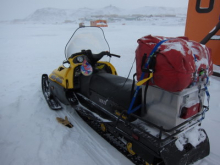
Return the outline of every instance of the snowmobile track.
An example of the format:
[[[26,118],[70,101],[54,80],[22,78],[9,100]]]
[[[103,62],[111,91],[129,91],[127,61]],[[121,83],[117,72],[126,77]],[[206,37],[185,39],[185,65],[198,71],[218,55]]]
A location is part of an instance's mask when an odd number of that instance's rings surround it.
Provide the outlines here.
[[[120,152],[132,162],[136,165],[147,165],[147,162],[139,156],[135,154],[136,155],[131,155],[127,150],[127,148],[125,144],[120,140],[116,137],[110,133],[108,132],[103,132],[100,128],[100,123],[93,120],[87,118],[79,113],[78,113],[82,119],[102,137],[118,150]],[[162,162],[157,164],[155,165],[164,165],[164,163]]]

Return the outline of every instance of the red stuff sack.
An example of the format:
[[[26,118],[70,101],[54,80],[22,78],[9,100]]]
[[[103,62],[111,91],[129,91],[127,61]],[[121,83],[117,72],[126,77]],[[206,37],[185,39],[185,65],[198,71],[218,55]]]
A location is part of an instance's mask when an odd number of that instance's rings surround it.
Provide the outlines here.
[[[177,92],[181,91],[186,88],[191,84],[194,79],[194,73],[198,72],[200,68],[208,69],[208,73],[212,75],[212,65],[210,52],[205,46],[193,41],[188,41],[187,37],[172,38],[157,36],[153,36],[149,35],[144,37],[143,37],[137,41],[139,45],[136,50],[136,65],[137,77],[139,81],[141,76],[142,72],[141,64],[142,65],[143,56],[146,52],[148,58],[153,49],[160,41],[168,39],[168,40],[162,43],[159,47],[156,53],[156,60],[155,69],[153,77],[148,85],[155,85],[165,90],[172,92]],[[194,53],[197,58],[197,63],[194,59]]]
[[[211,59],[211,50],[208,48],[206,46],[194,41],[188,41],[188,44],[191,49],[194,56],[195,56],[195,60],[193,61],[195,61],[197,76],[201,70],[205,70],[207,71],[207,75],[209,76],[213,74],[213,63]]]

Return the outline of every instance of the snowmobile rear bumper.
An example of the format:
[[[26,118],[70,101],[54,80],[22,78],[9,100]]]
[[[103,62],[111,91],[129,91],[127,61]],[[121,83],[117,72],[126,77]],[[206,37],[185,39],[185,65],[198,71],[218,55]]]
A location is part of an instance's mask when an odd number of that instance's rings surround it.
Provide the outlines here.
[[[209,139],[204,129],[199,130],[202,131],[206,134],[206,139],[198,145],[195,147],[194,147],[189,143],[185,145],[183,151],[178,150],[175,144],[175,142],[173,142],[167,145],[161,152],[161,157],[162,157],[164,162],[168,165],[172,164],[179,165],[191,164],[209,155],[210,151]]]

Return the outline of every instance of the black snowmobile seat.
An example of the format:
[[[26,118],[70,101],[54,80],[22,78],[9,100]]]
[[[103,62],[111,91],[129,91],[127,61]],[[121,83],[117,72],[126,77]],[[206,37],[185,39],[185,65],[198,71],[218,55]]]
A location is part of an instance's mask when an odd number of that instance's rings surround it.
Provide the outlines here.
[[[129,79],[127,79],[123,77],[118,76],[107,73],[97,73],[92,76],[90,83],[90,90],[92,90],[102,96],[111,100],[119,105],[120,105],[126,109],[128,109],[131,101],[131,97],[132,85],[133,81]],[[134,105],[134,107],[140,105],[141,103],[141,92],[139,92],[137,96],[136,101]]]

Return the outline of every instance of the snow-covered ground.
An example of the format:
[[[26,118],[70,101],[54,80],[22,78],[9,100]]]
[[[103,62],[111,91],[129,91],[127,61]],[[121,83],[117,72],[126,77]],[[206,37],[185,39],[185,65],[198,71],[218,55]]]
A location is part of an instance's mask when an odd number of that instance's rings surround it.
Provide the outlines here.
[[[69,38],[78,25],[74,24],[59,24],[55,25],[49,24],[0,24],[0,59],[1,63],[0,68],[1,77],[0,86],[0,165],[49,165],[71,164],[78,165],[132,165],[132,163],[88,126],[77,114],[71,107],[67,106],[61,111],[54,111],[50,110],[41,92],[41,76],[44,72],[48,74],[54,69],[60,65],[64,59],[64,47]],[[120,59],[111,59],[120,76],[127,76],[133,61],[137,44],[136,40],[145,35],[182,36],[185,28],[183,24],[172,26],[152,25],[145,22],[123,24],[121,23],[109,24],[109,28],[104,28],[105,34],[111,48],[111,52],[122,55]],[[220,92],[220,78],[215,77],[211,77],[211,84],[209,88],[211,96],[210,105],[210,110],[207,114],[202,126],[206,130],[210,140],[211,152],[208,157],[195,163],[195,165],[217,165],[220,161],[219,143],[220,135],[219,129],[220,123],[220,104],[219,100]],[[68,116],[74,127],[70,129],[60,124],[56,121],[56,117],[63,117]],[[131,73],[135,73],[135,65]],[[215,67],[220,73],[219,68]]]

